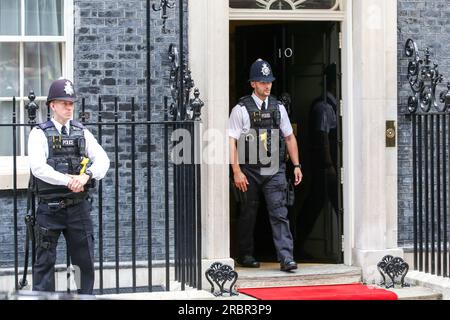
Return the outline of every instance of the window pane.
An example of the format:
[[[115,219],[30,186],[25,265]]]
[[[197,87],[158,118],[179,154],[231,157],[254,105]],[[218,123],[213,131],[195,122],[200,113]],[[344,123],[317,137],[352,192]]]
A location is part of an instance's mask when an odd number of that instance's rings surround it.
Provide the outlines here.
[[[11,98],[14,96],[19,96],[19,44],[15,43],[0,43],[0,97],[7,97]]]
[[[25,34],[29,35],[56,36],[63,35],[63,0],[26,0],[25,5]]]
[[[13,131],[12,126],[0,126],[0,156],[13,156]],[[13,106],[12,108],[13,102],[0,102],[0,124],[12,124],[12,114]],[[16,148],[17,155],[20,155],[19,143],[18,136],[19,138],[20,129],[21,128],[17,127],[16,136],[17,137],[16,142],[17,150]],[[19,119],[19,108],[20,104],[19,101],[16,101],[16,108],[17,122]]]
[[[16,0],[0,0],[0,35],[20,35],[20,1]]]
[[[261,9],[282,10],[305,9],[330,9],[336,4],[336,0],[229,0],[229,5],[231,8],[250,9]]]
[[[48,92],[51,82],[58,79],[62,74],[62,44],[56,43],[24,43],[24,66],[25,70],[24,81],[25,79],[24,93],[27,97],[30,90],[34,90],[36,96],[46,96]]]

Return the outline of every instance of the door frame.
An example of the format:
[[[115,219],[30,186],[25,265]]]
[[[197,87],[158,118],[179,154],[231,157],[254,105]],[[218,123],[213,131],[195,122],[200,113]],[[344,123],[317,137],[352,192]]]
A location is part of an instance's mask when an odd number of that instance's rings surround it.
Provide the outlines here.
[[[254,20],[263,21],[334,21],[340,23],[342,37],[341,42],[341,65],[342,77],[341,81],[342,97],[342,132],[343,144],[342,148],[343,164],[343,168],[349,168],[343,171],[343,208],[344,212],[343,223],[343,241],[342,246],[344,253],[344,264],[351,265],[353,236],[352,232],[353,228],[353,211],[350,207],[353,202],[350,199],[354,193],[352,184],[351,184],[353,172],[350,169],[354,167],[352,164],[353,144],[352,139],[354,130],[351,125],[352,113],[352,96],[350,83],[352,83],[352,67],[351,58],[352,52],[351,1],[342,1],[343,11],[323,10],[277,11],[243,10],[229,9],[229,21],[250,21]]]
[[[354,240],[354,197],[355,191],[354,140],[356,128],[353,119],[354,115],[352,85],[353,81],[352,10],[352,0],[341,0],[341,11],[319,10],[304,10],[298,12],[288,11],[278,12],[267,10],[241,10],[229,9],[228,0],[198,0],[189,2],[189,14],[190,18],[189,29],[189,62],[196,84],[204,94],[206,104],[210,108],[205,108],[205,114],[202,118],[205,128],[227,132],[229,91],[229,20],[325,21],[336,21],[341,23],[342,43],[341,66],[342,74],[341,83],[343,106],[342,111],[343,165],[344,169],[343,178],[343,201],[344,215],[343,235],[344,264],[352,266],[352,251]],[[227,161],[218,171],[215,165],[202,164],[202,219],[205,223],[202,242],[205,247],[202,250],[205,259],[230,257],[229,252],[229,195],[225,188],[217,189],[217,185],[228,185],[229,181],[228,150],[227,139],[223,139],[226,145],[222,147]],[[216,231],[220,229],[220,238]]]

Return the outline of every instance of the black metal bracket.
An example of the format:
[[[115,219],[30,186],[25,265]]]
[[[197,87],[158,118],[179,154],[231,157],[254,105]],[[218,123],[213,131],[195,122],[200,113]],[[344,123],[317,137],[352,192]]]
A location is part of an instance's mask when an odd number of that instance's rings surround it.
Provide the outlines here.
[[[396,284],[400,284],[402,288],[405,287],[409,287],[410,285],[404,282],[406,276],[409,269],[409,265],[400,257],[395,257],[395,258],[391,255],[386,255],[377,265],[378,270],[380,273],[383,279],[382,283],[379,285],[389,288],[394,288]],[[388,276],[391,281],[389,285],[386,281],[386,276]],[[395,281],[397,277],[401,277],[400,281]]]
[[[168,18],[167,9],[170,9],[175,8],[175,2],[171,2],[168,0],[160,0],[160,3],[158,7],[156,4],[154,4],[152,5],[152,9],[157,12],[158,11],[162,11],[161,13],[161,17],[163,20],[162,32],[165,33],[167,33],[166,26],[166,22]]]
[[[173,43],[169,47],[168,56],[171,63],[171,67],[169,81],[173,103],[169,105],[167,97],[164,97],[165,109],[171,117],[173,121],[180,120],[201,120],[201,109],[204,105],[204,102],[199,98],[200,92],[196,87],[194,91],[194,99],[190,98],[192,88],[194,87],[194,81],[192,78],[191,73],[186,62],[180,60],[178,48]],[[184,90],[180,96],[180,78],[183,77],[182,85]],[[178,100],[182,100],[180,105]],[[185,111],[190,111],[190,115]]]
[[[412,39],[408,39],[406,42],[404,51],[406,56],[411,58],[408,65],[408,71],[407,78],[413,93],[408,99],[408,110],[410,113],[414,113],[420,108],[425,113],[429,112],[432,108],[439,112],[444,112],[450,108],[450,81],[448,84],[448,89],[440,93],[438,101],[444,106],[437,104],[436,93],[436,86],[444,80],[443,75],[439,73],[438,64],[432,63],[430,59],[431,53],[430,48],[425,48],[425,59],[420,59],[419,52],[417,45]]]
[[[27,110],[29,120],[28,121],[29,124],[36,124],[36,120],[37,110],[39,109],[39,105],[35,103],[36,96],[33,90],[32,89],[29,93],[28,98],[30,100],[28,104],[25,105],[25,109]]]
[[[216,296],[224,296],[224,294],[229,293],[229,296],[238,295],[237,291],[233,288],[238,278],[238,273],[232,269],[229,265],[225,265],[219,262],[214,262],[210,268],[206,270],[205,275],[207,280],[211,285],[211,292]],[[224,288],[226,281],[232,281],[228,289]],[[215,285],[217,285],[219,291],[215,293]]]

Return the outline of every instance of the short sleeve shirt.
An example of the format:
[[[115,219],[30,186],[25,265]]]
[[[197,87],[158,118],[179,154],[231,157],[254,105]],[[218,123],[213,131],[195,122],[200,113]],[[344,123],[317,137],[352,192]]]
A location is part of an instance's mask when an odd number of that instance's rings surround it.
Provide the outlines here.
[[[229,120],[229,136],[237,140],[241,137],[242,134],[249,132],[251,125],[250,121],[250,117],[245,107],[244,107],[239,104],[232,109]],[[293,129],[289,119],[289,117],[285,108],[284,105],[280,104],[279,108],[281,116],[280,123],[280,130],[282,133],[283,137],[287,137],[293,134]],[[252,98],[253,98],[258,108],[261,109],[263,101],[254,94],[252,94]],[[266,98],[265,102],[268,106],[268,98]]]

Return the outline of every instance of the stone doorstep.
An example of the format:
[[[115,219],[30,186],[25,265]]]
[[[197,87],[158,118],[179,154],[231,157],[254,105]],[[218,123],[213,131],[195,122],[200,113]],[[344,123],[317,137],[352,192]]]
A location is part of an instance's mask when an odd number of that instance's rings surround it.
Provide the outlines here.
[[[96,299],[101,300],[238,300],[242,301],[251,300],[257,300],[256,298],[240,293],[236,296],[229,297],[231,296],[216,297],[208,291],[202,290],[188,289],[184,291],[158,292],[152,293],[117,294],[109,295],[97,296]],[[425,287],[413,286],[415,287],[397,288],[392,288],[387,290],[397,293],[399,300],[442,300],[442,294]]]
[[[407,283],[410,283],[416,286],[424,287],[428,289],[432,290],[441,294],[443,300],[450,300],[450,278],[434,275],[420,271],[412,270],[407,275],[405,279]]]
[[[391,288],[386,290],[392,291],[397,294],[399,300],[442,300],[442,294],[433,290],[429,288],[418,286],[410,286],[412,287],[398,288]]]
[[[230,296],[216,297],[208,291],[202,290],[198,290],[191,288],[186,288],[186,291],[155,292],[151,293],[114,294],[97,296],[93,299],[98,300],[238,300],[242,301],[251,300],[257,300],[256,298],[240,293],[236,296],[228,297]],[[399,300],[442,300],[442,294],[434,291],[428,288],[417,286],[401,288],[392,288],[387,290],[397,293]],[[81,297],[74,296],[73,300],[80,300]],[[91,301],[92,296],[85,296]],[[26,300],[26,296],[21,298]],[[34,299],[31,295],[29,298]]]
[[[236,267],[239,277],[236,286],[239,288],[266,287],[293,286],[325,285],[338,284],[348,284],[361,282],[361,269],[357,267],[341,265],[323,264],[298,264],[298,269],[291,272],[284,272],[279,270],[279,264],[273,263],[262,263],[260,268],[255,269]]]
[[[235,287],[242,288],[259,287],[294,286],[326,285],[335,284],[340,284],[361,283],[361,268],[352,266],[325,264],[298,264],[298,269],[292,272],[283,272],[279,270],[279,264],[273,263],[262,263],[260,268],[248,268],[236,267],[239,277]],[[107,299],[134,300],[256,300],[256,299],[241,293],[237,296],[232,296],[216,297],[209,292],[210,287],[204,287],[202,291],[188,287],[182,292],[179,283],[171,281],[171,285],[172,291],[166,292],[140,293],[114,294],[96,296],[96,299],[102,300]],[[439,300],[443,299],[443,295],[434,288],[425,287],[422,283],[413,282],[407,277],[408,283],[414,283],[411,287],[387,289],[397,294],[400,300]]]

